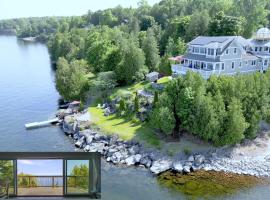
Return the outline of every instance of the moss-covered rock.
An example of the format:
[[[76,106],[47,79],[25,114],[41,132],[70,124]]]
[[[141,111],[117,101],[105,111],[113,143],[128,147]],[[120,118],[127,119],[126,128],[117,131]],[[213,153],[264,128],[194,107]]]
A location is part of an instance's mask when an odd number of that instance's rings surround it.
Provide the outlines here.
[[[174,173],[170,171],[161,174],[158,178],[159,183],[164,186],[171,188],[172,190],[180,192],[189,196],[195,199],[200,197],[201,198],[206,198],[222,196],[234,193],[241,189],[249,188],[258,184],[266,184],[269,182],[264,179],[261,179],[253,176],[239,175],[231,173],[218,172],[210,171],[205,171],[201,170],[201,171],[194,172],[184,175],[178,173]]]

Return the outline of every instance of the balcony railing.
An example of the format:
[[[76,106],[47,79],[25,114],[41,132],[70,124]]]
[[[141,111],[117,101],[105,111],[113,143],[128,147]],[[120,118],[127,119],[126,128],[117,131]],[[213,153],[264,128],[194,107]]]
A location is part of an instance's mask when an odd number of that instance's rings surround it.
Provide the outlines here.
[[[202,74],[200,75],[206,79],[208,79],[211,75],[215,74],[219,74],[219,71],[212,70],[208,69],[204,69],[192,68],[187,66],[181,65],[183,64],[180,64],[176,65],[172,65],[172,72],[176,74],[184,75],[189,71],[191,71],[196,72]]]
[[[63,176],[18,176],[18,187],[24,188],[37,187],[63,187]],[[67,186],[70,187],[87,187],[88,185],[88,176],[67,176]]]

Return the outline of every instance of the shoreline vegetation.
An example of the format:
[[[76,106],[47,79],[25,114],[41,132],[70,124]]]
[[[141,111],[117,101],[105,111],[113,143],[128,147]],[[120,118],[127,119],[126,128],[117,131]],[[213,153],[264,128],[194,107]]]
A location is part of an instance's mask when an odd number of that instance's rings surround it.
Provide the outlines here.
[[[91,121],[91,116],[86,109],[83,113],[79,114],[69,115],[65,117],[62,126],[64,132],[68,135],[73,138],[75,146],[80,150],[87,151],[98,152],[102,154],[106,161],[118,165],[125,165],[129,166],[136,165],[143,166],[147,168],[153,173],[158,175],[170,170],[180,173],[187,174],[191,172],[202,170],[208,171],[225,172],[246,175],[251,175],[259,177],[270,177],[270,171],[269,152],[265,151],[270,147],[270,140],[266,131],[259,136],[256,141],[246,141],[246,144],[238,145],[232,147],[208,149],[203,151],[191,152],[188,155],[183,152],[179,152],[175,155],[170,155],[166,152],[163,152],[155,147],[144,145],[135,139],[125,140],[115,134],[104,134],[103,130]]]

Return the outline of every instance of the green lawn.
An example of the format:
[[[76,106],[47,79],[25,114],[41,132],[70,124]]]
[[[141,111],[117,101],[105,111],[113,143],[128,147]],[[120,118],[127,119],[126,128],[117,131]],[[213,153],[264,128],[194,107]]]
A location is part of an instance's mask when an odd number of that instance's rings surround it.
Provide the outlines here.
[[[127,118],[119,117],[114,114],[106,117],[103,114],[103,110],[93,106],[88,108],[90,109],[89,110],[91,117],[92,122],[102,129],[102,131],[106,134],[118,134],[121,139],[128,140],[135,139],[139,141],[143,142],[147,145],[154,146],[159,148],[160,146],[160,142],[158,138],[155,134],[153,130],[146,125],[148,124],[142,123],[136,120],[132,120],[132,118]]]
[[[131,95],[135,97],[135,93],[139,90],[143,90],[142,89],[149,91],[153,91],[154,90],[151,85],[152,84],[146,81],[142,81],[142,82],[137,83],[129,86],[117,87],[114,89],[113,90],[111,96],[110,94],[110,99],[113,99],[117,97],[118,96],[122,96],[124,94]]]
[[[164,76],[166,77],[163,77],[159,79],[158,79],[157,83],[160,84],[166,84],[172,79],[168,76]]]

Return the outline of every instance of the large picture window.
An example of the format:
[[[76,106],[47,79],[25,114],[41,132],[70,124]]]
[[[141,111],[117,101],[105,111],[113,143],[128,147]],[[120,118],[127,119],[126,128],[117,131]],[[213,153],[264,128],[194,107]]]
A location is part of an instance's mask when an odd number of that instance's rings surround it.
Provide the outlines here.
[[[89,179],[89,160],[67,160],[66,163],[66,174],[67,172],[66,181],[66,185],[67,185],[66,189],[66,193],[69,194],[88,194],[89,192],[89,184],[90,186]]]

